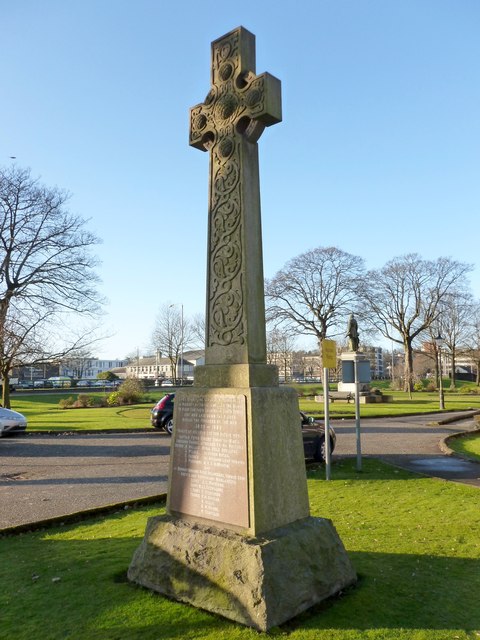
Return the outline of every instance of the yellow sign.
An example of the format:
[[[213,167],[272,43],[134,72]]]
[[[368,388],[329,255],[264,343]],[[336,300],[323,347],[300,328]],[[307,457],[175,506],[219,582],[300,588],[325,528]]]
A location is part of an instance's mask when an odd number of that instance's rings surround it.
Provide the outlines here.
[[[323,339],[322,342],[322,353],[323,367],[330,369],[336,368],[337,364],[336,349],[336,342],[332,340]]]

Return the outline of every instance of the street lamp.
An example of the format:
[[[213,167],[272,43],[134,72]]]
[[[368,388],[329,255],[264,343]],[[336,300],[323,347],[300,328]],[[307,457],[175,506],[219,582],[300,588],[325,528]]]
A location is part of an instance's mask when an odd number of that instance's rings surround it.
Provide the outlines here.
[[[442,367],[441,350],[444,343],[444,340],[440,333],[439,333],[437,337],[433,338],[436,345],[438,353],[439,378],[439,406],[440,410],[445,410],[444,395],[442,375]]]

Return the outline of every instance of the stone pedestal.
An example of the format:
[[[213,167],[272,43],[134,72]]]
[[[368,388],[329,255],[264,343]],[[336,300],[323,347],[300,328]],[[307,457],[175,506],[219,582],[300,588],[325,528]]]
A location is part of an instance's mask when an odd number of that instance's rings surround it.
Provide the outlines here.
[[[175,402],[175,421],[171,452],[170,479],[167,509],[173,515],[198,522],[212,523],[251,535],[258,535],[309,515],[303,446],[297,397],[294,389],[276,386],[230,387],[194,387],[177,391]],[[214,366],[201,373],[204,382],[216,382],[220,374]],[[246,366],[235,365],[235,373],[242,378],[247,375]]]
[[[228,530],[191,523],[166,516],[149,519],[144,540],[134,555],[128,574],[129,579],[168,596],[263,631],[280,624],[355,582],[356,577],[337,533],[330,520],[309,517],[274,530],[267,535],[256,537],[245,536]]]
[[[338,384],[338,391],[343,392],[349,392],[353,395],[357,394],[354,375],[354,367],[357,366],[359,382],[359,393],[365,395],[370,393],[370,383],[371,379],[370,368],[370,362],[366,355],[361,352],[347,352],[341,354],[340,358],[342,363],[342,380]]]
[[[200,368],[195,377],[195,387],[178,390],[175,401],[175,419],[167,507],[169,516],[150,518],[142,545],[135,554],[128,572],[129,579],[163,594],[263,631],[281,623],[354,583],[356,576],[339,536],[330,520],[310,517],[302,439],[297,395],[292,388],[275,386],[275,369],[266,365],[213,365]],[[221,380],[240,385],[221,388],[214,386]],[[259,386],[240,386],[254,380]]]

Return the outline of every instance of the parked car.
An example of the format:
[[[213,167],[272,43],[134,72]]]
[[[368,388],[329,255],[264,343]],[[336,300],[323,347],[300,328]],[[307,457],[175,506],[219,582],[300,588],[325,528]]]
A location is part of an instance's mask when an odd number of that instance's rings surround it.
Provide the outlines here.
[[[24,432],[27,427],[27,421],[24,415],[15,411],[0,407],[0,437],[9,434]]]
[[[98,379],[93,382],[91,386],[97,387],[108,388],[115,388],[120,385],[120,381],[114,380]]]
[[[92,386],[93,383],[92,380],[84,379],[80,379],[82,380],[78,380],[76,384],[77,387],[88,387]]]
[[[173,419],[174,401],[175,393],[168,393],[160,399],[151,411],[151,424],[156,428],[163,429],[171,435],[173,431]]]
[[[300,411],[300,418],[304,448],[304,454],[306,459],[312,459],[318,462],[325,462],[325,429],[322,422],[306,415],[306,414]],[[163,429],[172,435],[173,430],[173,418],[175,393],[168,393],[151,409],[151,424],[156,428]],[[336,439],[336,435],[332,427],[329,429],[330,445],[330,452],[332,453],[335,447]]]
[[[52,385],[55,388],[70,388],[72,385],[72,380],[70,377],[66,376],[53,376],[48,379],[48,380]]]
[[[33,389],[34,387],[34,383],[33,381],[21,380],[23,381],[19,381],[16,386],[17,389]]]
[[[54,386],[53,385],[50,381],[46,380],[37,380],[32,384],[34,384],[34,388],[51,388]]]
[[[17,382],[15,383],[10,383],[9,385],[9,389],[10,393],[14,392],[17,388],[18,387],[18,383]],[[3,386],[1,382],[0,385],[0,395],[2,394]]]
[[[304,413],[300,411],[302,433],[303,439],[305,458],[314,460],[318,462],[325,462],[326,455],[325,446],[325,429],[324,424],[320,421],[308,416]],[[334,451],[336,440],[336,434],[332,427],[329,428],[330,454]]]

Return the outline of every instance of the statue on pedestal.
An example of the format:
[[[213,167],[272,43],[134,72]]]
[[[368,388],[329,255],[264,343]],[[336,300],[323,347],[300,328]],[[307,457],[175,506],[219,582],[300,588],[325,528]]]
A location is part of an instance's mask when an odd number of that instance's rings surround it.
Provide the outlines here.
[[[353,313],[351,313],[349,318],[347,332],[347,336],[349,340],[349,349],[354,352],[357,352],[359,349],[359,338],[358,325]]]

